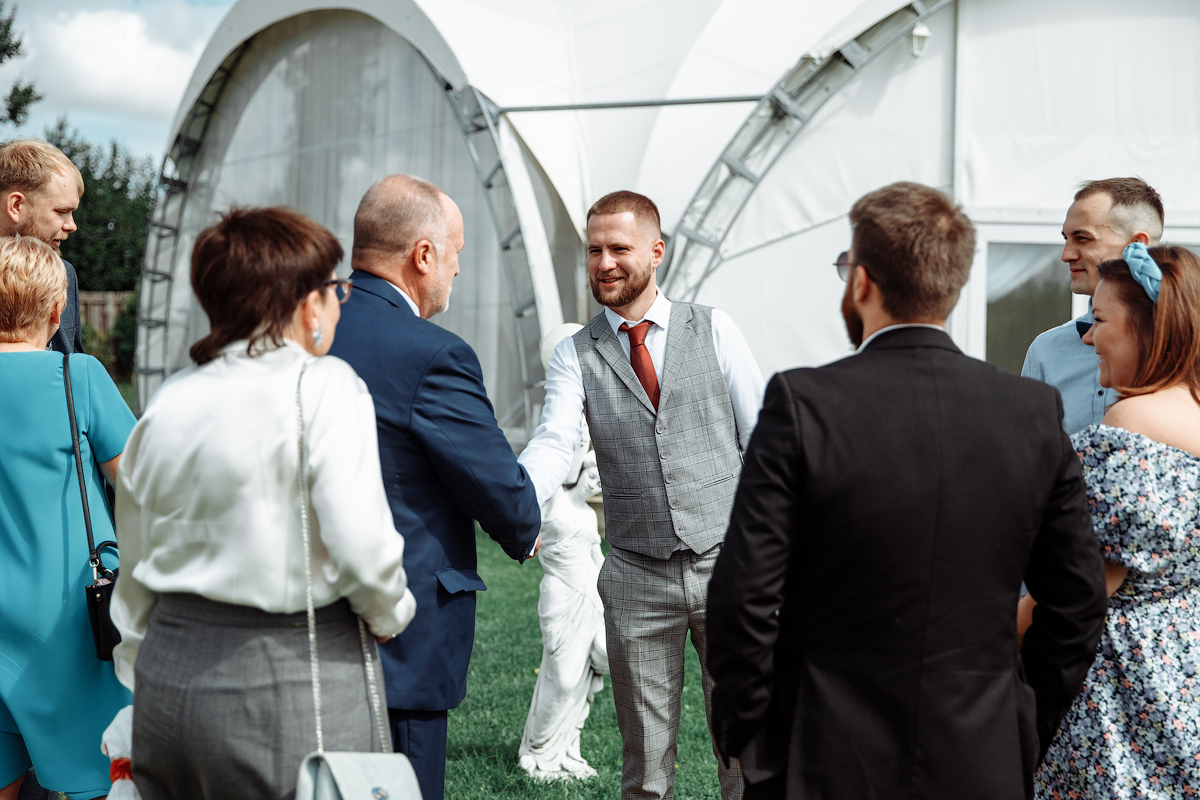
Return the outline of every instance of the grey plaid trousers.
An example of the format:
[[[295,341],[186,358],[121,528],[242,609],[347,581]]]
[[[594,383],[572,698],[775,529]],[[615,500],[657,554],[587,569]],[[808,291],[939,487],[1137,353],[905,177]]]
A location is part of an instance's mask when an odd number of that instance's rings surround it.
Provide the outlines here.
[[[711,733],[711,702],[712,680],[707,671],[705,617],[708,585],[721,545],[699,555],[689,550],[677,551],[668,559],[659,559],[613,546],[599,575],[598,588],[603,602],[612,687],[618,724],[623,741],[622,800],[662,799],[673,798],[677,741],[684,674],[685,639],[689,630],[700,659],[707,718]],[[741,773],[735,761],[729,770],[717,762],[722,800],[740,800],[743,787]]]

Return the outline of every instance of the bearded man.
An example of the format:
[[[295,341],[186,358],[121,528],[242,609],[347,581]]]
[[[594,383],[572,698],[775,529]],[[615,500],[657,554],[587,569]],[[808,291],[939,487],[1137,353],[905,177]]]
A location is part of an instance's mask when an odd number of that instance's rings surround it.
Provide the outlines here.
[[[38,238],[57,249],[77,227],[72,217],[84,192],[83,179],[77,167],[56,147],[40,139],[28,138],[0,143],[0,201],[4,209],[0,216],[0,236],[25,235]],[[50,342],[50,348],[62,353],[83,352],[79,314],[78,281],[75,269],[64,259],[68,279],[67,302],[61,315],[59,328]]]
[[[842,308],[855,355],[818,368],[789,370],[773,376],[745,462],[723,553],[715,568],[708,597],[709,657],[719,751],[741,763],[747,799],[780,798],[954,800],[1020,800],[1033,797],[1033,775],[1089,670],[1105,623],[1105,572],[1092,527],[1079,457],[1062,427],[1063,403],[1046,384],[1019,378],[960,352],[943,328],[968,277],[975,250],[975,229],[960,207],[938,190],[912,183],[896,183],[865,195],[850,209],[851,249],[835,262],[846,287]],[[1039,603],[1032,623],[1019,644],[1015,610],[1023,578]]]
[[[756,423],[764,388],[762,375],[742,335],[726,314],[705,306],[668,300],[656,287],[656,270],[664,255],[658,210],[648,197],[621,190],[597,200],[587,214],[588,272],[593,297],[606,308],[582,330],[558,345],[549,363],[542,423],[519,460],[532,478],[540,505],[550,500],[567,475],[585,416],[593,439],[603,490],[606,537],[612,546],[599,577],[614,698],[623,745],[622,798],[666,798],[672,795],[687,633],[705,665],[706,658],[705,605],[709,578],[723,542],[742,465],[742,455]],[[718,765],[722,798],[740,798],[743,783],[736,763]],[[711,679],[702,665],[706,710],[710,709]]]

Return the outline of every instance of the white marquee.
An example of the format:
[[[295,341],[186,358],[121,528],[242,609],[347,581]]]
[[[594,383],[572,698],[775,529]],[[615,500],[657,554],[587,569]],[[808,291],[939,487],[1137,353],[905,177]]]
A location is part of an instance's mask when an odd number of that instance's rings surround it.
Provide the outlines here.
[[[964,204],[981,232],[972,278],[951,320],[951,333],[966,353],[1011,367],[1033,333],[1073,313],[1059,254],[1061,219],[1080,180],[1139,174],[1160,190],[1167,207],[1167,239],[1200,244],[1200,6],[1191,0],[924,0],[617,0],[601,4],[570,0],[241,0],[223,21],[202,56],[174,121],[143,279],[137,364],[140,403],[171,373],[188,363],[186,349],[208,326],[187,288],[188,259],[195,234],[230,204],[293,206],[331,228],[349,250],[353,209],[370,182],[393,171],[419,173],[447,189],[465,211],[468,244],[451,311],[435,320],[464,336],[479,352],[497,416],[518,447],[538,421],[541,393],[540,336],[564,321],[584,321],[594,310],[583,269],[582,232],[585,209],[600,195],[622,187],[646,193],[660,205],[671,253],[659,279],[670,296],[720,306],[742,327],[764,372],[827,362],[850,351],[837,311],[841,288],[830,262],[848,243],[847,211],[857,196],[894,180],[914,180],[944,189]],[[505,112],[503,108],[730,96],[758,98],[747,102],[590,110]]]

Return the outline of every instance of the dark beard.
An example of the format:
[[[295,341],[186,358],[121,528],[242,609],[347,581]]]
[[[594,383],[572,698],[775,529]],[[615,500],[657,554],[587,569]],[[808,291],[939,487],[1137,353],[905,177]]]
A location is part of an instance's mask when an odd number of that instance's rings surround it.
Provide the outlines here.
[[[601,297],[598,279],[589,279],[589,284],[594,298],[600,305],[609,307],[620,308],[628,305],[638,298],[648,286],[652,273],[649,268],[640,275],[628,275],[625,289],[612,300],[606,301]]]
[[[851,292],[852,288],[849,281],[843,296],[841,310],[847,332],[853,347],[857,348],[862,344],[864,329],[864,323],[853,303]]]

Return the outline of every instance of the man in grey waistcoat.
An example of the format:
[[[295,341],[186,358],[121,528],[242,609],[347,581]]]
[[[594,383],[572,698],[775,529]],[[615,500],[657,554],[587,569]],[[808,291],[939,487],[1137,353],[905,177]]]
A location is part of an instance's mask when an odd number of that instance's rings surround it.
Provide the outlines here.
[[[0,236],[29,235],[40,239],[58,250],[62,241],[77,229],[73,216],[85,188],[80,171],[59,149],[39,138],[24,138],[0,143],[0,202],[4,210],[0,214]],[[79,307],[77,275],[72,265],[64,260],[67,277],[67,302],[61,315],[59,327],[50,343],[50,349],[66,354],[83,352]]]
[[[672,797],[687,633],[700,657],[706,709],[711,724],[711,681],[706,668],[705,608],[708,582],[727,529],[742,462],[763,399],[764,380],[743,336],[726,314],[710,307],[668,300],[656,287],[655,274],[664,254],[658,210],[648,197],[622,190],[599,199],[587,214],[588,276],[593,295],[605,309],[582,330],[559,344],[549,364],[541,425],[519,459],[534,481],[539,503],[545,504],[561,485],[568,472],[584,418],[590,430],[603,486],[605,534],[612,547],[599,576],[614,699],[623,745],[622,799]],[[722,798],[729,800],[742,796],[742,779],[735,760],[728,768],[718,762]]]

